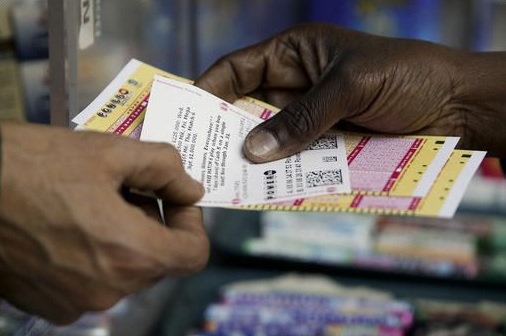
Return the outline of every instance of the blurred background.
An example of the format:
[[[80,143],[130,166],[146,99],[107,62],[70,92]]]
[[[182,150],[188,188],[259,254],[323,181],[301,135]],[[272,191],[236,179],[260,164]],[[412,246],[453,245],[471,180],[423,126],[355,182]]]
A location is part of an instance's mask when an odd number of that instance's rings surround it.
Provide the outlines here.
[[[506,184],[498,160],[487,157],[469,186],[456,216],[451,220],[363,215],[206,210],[206,223],[212,243],[212,257],[209,267],[201,274],[185,279],[166,279],[152,288],[125,299],[109,311],[87,315],[71,326],[57,328],[39,319],[25,315],[4,303],[0,305],[0,335],[54,335],[273,335],[351,335],[356,336],[393,335],[506,335]],[[85,107],[132,57],[184,77],[195,78],[222,55],[254,43],[302,22],[323,21],[374,34],[425,40],[473,51],[506,50],[506,2],[501,0],[120,0],[0,0],[0,119],[70,126],[69,120]]]

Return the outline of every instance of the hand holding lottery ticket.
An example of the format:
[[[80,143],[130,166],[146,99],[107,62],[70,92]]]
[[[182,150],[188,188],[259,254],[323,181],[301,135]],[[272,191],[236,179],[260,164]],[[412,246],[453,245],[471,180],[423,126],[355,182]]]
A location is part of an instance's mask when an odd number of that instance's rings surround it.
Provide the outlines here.
[[[124,135],[137,140],[142,132],[144,140],[172,143],[180,152],[184,166],[193,177],[203,182],[207,195],[198,203],[203,206],[218,206],[260,210],[356,212],[360,213],[452,217],[468,184],[484,156],[484,152],[454,150],[459,137],[411,135],[373,135],[369,133],[330,132],[307,146],[303,152],[276,162],[253,164],[244,158],[242,147],[246,134],[256,125],[276,115],[280,111],[276,107],[250,97],[243,97],[230,104],[192,85],[191,81],[133,59],[123,69],[88,107],[73,119],[79,128]],[[351,187],[352,194],[340,194]],[[319,192],[327,196],[316,196]]]
[[[69,323],[87,311],[107,309],[128,294],[149,286],[166,275],[183,275],[198,271],[204,267],[208,257],[208,241],[203,227],[200,209],[192,206],[203,194],[202,185],[184,172],[178,153],[169,145],[143,143],[115,136],[93,132],[74,132],[54,127],[2,123],[1,127],[0,240],[0,298],[31,314],[38,315],[56,323]],[[158,205],[152,200],[133,195],[121,195],[119,191],[121,187],[131,187],[156,193],[164,201],[164,219],[168,227],[161,225]]]
[[[466,149],[488,150],[491,156],[506,157],[506,103],[505,99],[506,75],[503,64],[505,59],[505,53],[470,53],[421,41],[395,39],[369,35],[326,24],[309,24],[286,31],[264,42],[225,56],[198,79],[196,85],[229,101],[233,101],[244,96],[252,96],[284,109],[274,117],[253,129],[247,138],[244,149],[246,156],[254,162],[265,162],[285,157],[299,151],[340,121],[373,131],[394,134],[452,135],[461,137],[460,146]]]

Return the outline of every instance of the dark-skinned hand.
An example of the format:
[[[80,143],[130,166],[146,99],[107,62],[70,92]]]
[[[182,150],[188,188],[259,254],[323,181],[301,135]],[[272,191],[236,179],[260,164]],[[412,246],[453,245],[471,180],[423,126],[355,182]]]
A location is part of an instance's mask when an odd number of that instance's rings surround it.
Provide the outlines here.
[[[487,150],[493,156],[506,156],[506,69],[503,64],[506,60],[506,53],[472,53],[422,41],[381,37],[349,30],[329,24],[308,24],[293,28],[256,45],[232,53],[221,58],[196,80],[196,85],[231,102],[247,94],[282,108],[281,112],[251,131],[244,144],[244,153],[252,162],[264,162],[282,158],[304,149],[309,143],[334,126],[377,132],[397,134],[449,135],[462,137],[458,146],[468,149]]]

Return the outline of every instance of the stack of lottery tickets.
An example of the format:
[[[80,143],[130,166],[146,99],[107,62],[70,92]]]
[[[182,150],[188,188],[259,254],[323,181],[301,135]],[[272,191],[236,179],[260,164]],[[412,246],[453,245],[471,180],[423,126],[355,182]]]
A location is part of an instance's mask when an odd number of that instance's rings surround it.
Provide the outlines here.
[[[485,152],[454,149],[459,139],[455,137],[373,135],[330,131],[308,146],[306,150],[284,159],[264,164],[253,164],[242,155],[242,147],[245,137],[252,128],[278,112],[277,108],[246,96],[231,104],[192,85],[190,80],[173,75],[136,60],[131,60],[116,77],[92,103],[73,119],[78,128],[119,134],[144,141],[164,142],[172,144],[179,150],[185,168],[190,175],[203,183],[206,193],[199,206],[257,210],[310,211],[449,217],[453,216],[471,179],[485,156]]]

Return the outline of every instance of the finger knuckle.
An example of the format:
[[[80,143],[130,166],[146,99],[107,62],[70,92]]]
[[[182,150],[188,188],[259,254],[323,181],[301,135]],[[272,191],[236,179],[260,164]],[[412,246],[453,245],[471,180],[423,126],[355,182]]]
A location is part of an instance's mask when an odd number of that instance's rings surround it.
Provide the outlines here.
[[[163,143],[159,142],[160,143],[152,143],[151,145],[154,151],[158,151],[163,153],[164,155],[173,156],[179,157],[179,153],[177,149],[172,145],[167,143]]]
[[[293,106],[291,112],[285,122],[286,122],[287,127],[290,138],[295,139],[307,140],[313,137],[316,129],[318,129],[318,124],[317,111],[319,110],[315,103],[307,102],[299,102]]]
[[[231,60],[237,53],[236,51],[235,53],[231,53],[224,55],[219,58],[214,62],[213,67],[221,68],[223,67],[227,67],[231,65]]]

